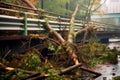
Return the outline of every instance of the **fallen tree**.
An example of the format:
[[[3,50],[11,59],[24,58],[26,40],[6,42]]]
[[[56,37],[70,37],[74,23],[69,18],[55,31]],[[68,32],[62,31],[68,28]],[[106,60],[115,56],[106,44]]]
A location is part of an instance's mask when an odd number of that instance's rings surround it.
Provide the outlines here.
[[[51,33],[57,38],[59,43],[63,45],[62,46],[66,51],[69,56],[69,57],[73,62],[76,66],[77,65],[81,64],[79,60],[78,59],[78,55],[77,57],[75,50],[70,46],[75,43],[73,43],[74,41],[74,36],[76,36],[76,35],[81,33],[84,32],[88,31],[89,30],[90,31],[95,30],[101,27],[97,26],[86,26],[85,28],[81,29],[76,32],[74,32],[74,23],[75,17],[78,11],[79,7],[78,3],[77,5],[74,12],[73,13],[70,20],[69,30],[68,35],[68,39],[66,40],[61,36],[63,35],[61,35],[56,31],[53,29],[52,28],[48,21],[45,21],[47,22],[43,24],[45,28],[46,29]],[[100,76],[100,74],[95,72],[91,70],[89,70],[85,68],[79,66],[80,68],[81,69],[85,71],[90,72],[95,74],[99,74]],[[71,70],[71,68],[68,69],[64,70],[63,70],[59,73],[57,74],[61,74],[60,75],[67,72]],[[11,70],[17,70],[13,68],[7,67],[4,69]],[[49,76],[49,74],[46,74],[38,76],[41,77],[41,76],[44,77]],[[36,73],[32,75],[27,77],[28,78],[37,74],[38,73]],[[36,8],[32,5],[31,7],[35,9]],[[18,70],[22,71],[24,70],[16,69]],[[27,1],[29,0],[24,0]],[[27,3],[29,4],[28,1]],[[23,71],[26,72],[28,71]]]
[[[77,13],[79,6],[80,5],[77,5],[74,12],[73,13],[70,20],[70,25],[68,35],[68,40],[65,40],[58,32],[51,28],[51,26],[47,20],[46,19],[46,23],[43,25],[47,27],[45,28],[50,32],[57,38],[60,43],[64,45],[63,47],[66,49],[69,56],[73,61],[75,64],[78,64],[79,62],[77,58],[77,56],[75,52],[72,48],[73,47],[70,47],[71,43],[72,45],[74,40],[74,36],[75,36],[80,33],[90,30],[93,31],[91,30],[95,30],[101,27],[97,26],[88,26],[84,28],[79,30],[76,32],[74,32],[74,23],[75,17]],[[65,45],[64,46],[65,43],[69,43]]]

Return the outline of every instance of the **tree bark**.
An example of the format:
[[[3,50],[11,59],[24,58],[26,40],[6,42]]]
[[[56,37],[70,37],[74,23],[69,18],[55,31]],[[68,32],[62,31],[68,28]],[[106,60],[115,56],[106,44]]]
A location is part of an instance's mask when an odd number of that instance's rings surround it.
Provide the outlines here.
[[[79,5],[77,4],[75,9],[72,15],[70,20],[70,24],[68,36],[68,41],[69,43],[73,43],[74,37],[74,23],[75,17],[78,11],[79,7]],[[78,64],[79,62],[75,53],[73,49],[69,46],[66,47],[69,48],[68,53],[69,55],[73,60],[75,64]]]
[[[75,17],[78,11],[79,6],[77,3],[77,5],[74,12],[73,13],[70,20],[70,25],[68,37],[68,41],[69,43],[73,43],[74,35],[73,36],[74,32],[74,23]],[[75,64],[78,64],[79,62],[76,55],[74,51],[70,46],[71,45],[65,45],[66,47],[65,48],[66,50],[69,49],[68,52],[68,54]],[[62,39],[64,38],[58,33],[54,30],[52,29],[49,23],[47,23],[47,26],[46,26],[48,30],[54,34],[56,38],[60,41],[60,43],[64,44],[65,40],[66,39]]]
[[[102,75],[102,74],[94,71],[86,68],[84,67],[80,67],[81,70],[94,74],[95,74],[95,76],[91,77],[95,79],[96,78]]]
[[[88,30],[92,30],[90,31],[95,30],[101,28],[101,26],[89,26],[87,27],[86,27],[77,31],[76,33],[75,31],[75,35],[79,34]]]
[[[73,43],[74,37],[74,23],[75,17],[78,11],[79,7],[78,3],[72,15],[70,20],[70,24],[68,36],[68,41],[71,43]]]
[[[65,50],[69,49],[68,50],[67,52],[69,56],[70,57],[76,65],[77,64],[79,63],[79,62],[76,55],[74,51],[70,46],[69,43],[68,45],[64,45]],[[46,28],[52,33],[53,33],[54,36],[58,39],[61,44],[64,44],[66,42],[60,34],[51,28],[51,26],[48,22],[46,25]]]
[[[60,43],[64,43],[65,41],[61,35],[53,29],[52,29],[50,24],[47,22],[46,24],[46,28],[52,33],[53,33],[54,36],[58,39]]]
[[[24,72],[28,74],[35,74],[39,72],[25,70],[16,68],[8,67],[1,63],[0,64],[0,70],[7,71],[19,71]]]
[[[21,0],[24,2],[30,7],[36,10],[37,10],[35,6],[28,0]]]
[[[75,17],[78,11],[79,7],[79,5],[77,4],[75,9],[72,15],[70,20],[70,24],[68,36],[68,40],[66,41],[58,32],[51,28],[51,26],[46,20],[46,28],[52,33],[53,33],[54,36],[58,39],[61,44],[63,44],[68,41],[69,43],[63,46],[66,46],[64,48],[69,51],[67,51],[67,52],[70,58],[73,60],[74,64],[78,64],[79,62],[77,56],[75,52],[70,45],[71,44],[73,43],[74,37],[75,35],[76,37],[76,34],[89,30],[95,30],[101,27],[97,26],[93,27],[95,26],[90,27],[87,27],[80,30],[77,30],[79,31],[75,33],[74,30],[74,23]]]
[[[58,74],[61,75],[71,71],[74,69],[78,68],[83,65],[80,63],[79,64],[71,66],[65,69],[61,70]]]

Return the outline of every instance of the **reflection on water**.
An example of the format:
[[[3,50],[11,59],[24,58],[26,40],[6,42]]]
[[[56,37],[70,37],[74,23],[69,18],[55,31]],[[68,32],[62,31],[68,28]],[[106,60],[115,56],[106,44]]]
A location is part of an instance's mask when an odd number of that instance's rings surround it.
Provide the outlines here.
[[[108,44],[108,47],[111,49],[115,48],[114,47],[118,50],[120,50],[120,42],[112,42]]]
[[[94,71],[99,72],[103,75],[99,77],[95,80],[112,80],[112,77],[120,76],[120,58],[119,56],[118,63],[119,64],[113,65],[114,64],[106,65],[98,65],[96,66],[96,70]],[[117,50],[120,50],[120,42],[110,42],[108,45],[109,48],[112,49],[113,49],[115,46]]]
[[[104,77],[105,80],[112,80],[112,77],[120,76],[120,66],[118,65],[114,65],[110,64],[112,65],[97,65],[97,70],[94,71],[102,73],[102,76],[99,77],[95,80],[103,80]],[[120,63],[119,62],[119,64],[120,64]],[[106,78],[107,79],[105,79],[105,78]]]

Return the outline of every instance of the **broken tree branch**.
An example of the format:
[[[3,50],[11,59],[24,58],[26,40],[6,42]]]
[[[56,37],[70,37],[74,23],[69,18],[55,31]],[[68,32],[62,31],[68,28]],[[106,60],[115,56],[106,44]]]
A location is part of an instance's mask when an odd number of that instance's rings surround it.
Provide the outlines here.
[[[62,70],[57,74],[61,75],[71,71],[74,69],[78,68],[79,67],[83,65],[80,63],[79,64],[71,66],[65,69]]]
[[[44,79],[50,76],[50,74],[44,74],[42,75],[37,76],[27,79],[28,80],[46,80]]]
[[[73,43],[74,33],[74,23],[75,17],[77,13],[79,8],[79,4],[77,4],[75,9],[72,15],[70,20],[70,24],[68,36],[68,41],[71,43]]]
[[[80,67],[81,70],[94,74],[96,75],[92,78],[96,78],[102,75],[102,74],[94,71],[86,68],[84,67]]]
[[[16,68],[8,67],[7,68],[4,64],[0,63],[0,70],[7,71],[19,71],[24,72],[28,74],[36,74],[38,72],[32,71],[24,70]]]
[[[65,50],[69,49],[67,52],[68,54],[75,64],[78,64],[79,62],[77,58],[77,56],[74,51],[70,46],[71,45],[63,45],[65,46],[65,48],[64,46]],[[64,44],[65,43],[65,41],[61,35],[50,27],[52,26],[47,22],[46,23],[46,27],[52,34],[53,32],[53,34],[58,40],[61,44]]]
[[[52,33],[53,33],[56,38],[61,42],[59,43],[64,43],[65,41],[61,35],[53,29],[52,29],[50,24],[47,22],[46,24],[46,28]]]
[[[37,76],[41,74],[40,73],[36,73],[29,76],[25,76],[24,78],[21,79],[23,80],[27,80]]]
[[[87,27],[86,27],[82,29],[78,30],[80,31],[75,32],[75,35],[79,34],[88,30],[93,31],[91,30],[96,30],[103,27],[99,26],[89,26]]]

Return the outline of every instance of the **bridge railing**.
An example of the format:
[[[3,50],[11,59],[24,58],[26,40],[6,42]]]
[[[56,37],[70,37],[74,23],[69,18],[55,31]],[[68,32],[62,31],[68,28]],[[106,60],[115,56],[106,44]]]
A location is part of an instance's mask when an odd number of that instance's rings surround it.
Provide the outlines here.
[[[0,4],[3,4],[16,7],[24,9],[36,11],[32,13],[28,12],[20,11],[20,9],[18,10],[9,9],[4,7],[0,7],[0,10],[4,12],[2,13],[13,13],[9,15],[7,15],[1,14],[0,17],[0,30],[15,30],[24,31],[24,35],[27,35],[27,32],[30,31],[35,31],[44,30],[44,28],[43,23],[47,22],[45,20],[45,18],[48,18],[49,20],[49,22],[54,30],[69,30],[70,20],[70,16],[67,16],[58,14],[51,12],[44,11],[31,9],[32,8],[28,8],[16,5],[2,2],[0,2]],[[96,25],[105,26],[102,28],[98,29],[98,31],[111,31],[116,29],[112,27],[114,26],[112,26],[110,25],[97,22],[92,21],[88,23],[90,24],[88,25]],[[75,30],[77,30],[83,28],[85,25],[86,27],[86,25],[85,21],[84,21],[80,19],[76,19],[74,24],[75,26]],[[14,14],[18,16],[13,16],[11,15],[15,15]]]
[[[43,23],[44,23],[46,22],[44,18],[48,18],[49,19],[49,23],[53,26],[51,27],[55,29],[53,30],[69,30],[69,24],[70,26],[69,20],[71,19],[65,18],[61,18],[60,16],[58,17],[43,15],[35,14],[33,13],[20,11],[11,9],[4,8],[0,8],[0,10],[4,11],[5,12],[11,12],[16,14],[16,12],[18,16],[16,16],[2,15],[4,14],[0,15],[0,30],[20,30],[24,31],[24,35],[27,35],[27,32],[30,31],[35,31],[44,30],[44,28]],[[81,25],[79,20],[75,20],[75,25],[74,23],[75,27],[75,30],[82,28],[82,23]]]

